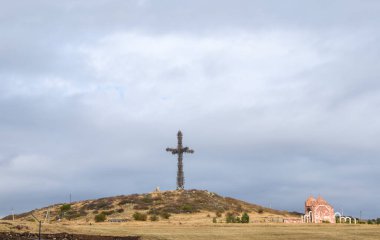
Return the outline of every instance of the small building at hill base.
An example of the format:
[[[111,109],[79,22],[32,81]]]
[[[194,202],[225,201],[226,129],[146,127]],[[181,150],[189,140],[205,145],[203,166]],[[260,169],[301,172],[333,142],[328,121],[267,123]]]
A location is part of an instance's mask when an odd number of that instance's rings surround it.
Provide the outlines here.
[[[306,200],[305,205],[305,214],[303,220],[304,222],[309,223],[322,223],[324,222],[335,223],[335,213],[333,207],[325,200],[320,196],[316,199],[312,196],[311,196]]]

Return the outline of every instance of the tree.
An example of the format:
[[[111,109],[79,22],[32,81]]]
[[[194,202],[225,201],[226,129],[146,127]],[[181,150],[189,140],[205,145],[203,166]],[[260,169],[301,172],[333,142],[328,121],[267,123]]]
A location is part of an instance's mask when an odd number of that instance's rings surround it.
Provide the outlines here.
[[[236,218],[234,214],[230,212],[229,211],[226,215],[226,222],[229,223],[234,223],[236,222]]]
[[[241,223],[249,223],[249,216],[245,211],[242,215],[241,219]]]

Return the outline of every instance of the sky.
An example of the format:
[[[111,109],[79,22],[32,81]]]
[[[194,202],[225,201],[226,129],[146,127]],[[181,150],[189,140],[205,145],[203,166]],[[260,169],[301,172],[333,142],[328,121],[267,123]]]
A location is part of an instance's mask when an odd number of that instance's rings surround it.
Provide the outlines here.
[[[194,149],[195,154],[184,155],[185,189],[203,189],[276,209],[303,212],[306,197],[322,195],[337,211],[349,215],[366,218],[380,217],[380,160],[380,72],[380,2],[376,0],[298,0],[274,1],[208,0],[180,1],[126,0],[9,1],[1,0],[0,16],[0,216],[27,211],[56,203],[68,202],[70,193],[73,201],[118,195],[151,192],[158,186],[163,190],[176,189],[177,158],[165,151],[166,147],[176,147],[176,132],[181,129],[184,135],[184,145]]]

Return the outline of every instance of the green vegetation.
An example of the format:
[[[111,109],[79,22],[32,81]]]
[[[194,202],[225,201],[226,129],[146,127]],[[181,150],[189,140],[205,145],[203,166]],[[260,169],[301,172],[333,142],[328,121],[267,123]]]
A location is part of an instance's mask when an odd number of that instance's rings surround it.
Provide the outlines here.
[[[146,221],[147,219],[147,214],[142,213],[138,212],[135,212],[133,215],[134,220],[139,221]]]
[[[60,208],[61,212],[69,211],[71,208],[71,204],[63,204]]]
[[[226,214],[226,223],[236,223],[236,217],[234,213],[228,212]]]
[[[102,213],[95,215],[94,220],[95,218],[95,222],[104,222],[106,219],[106,215]]]
[[[246,212],[244,213],[243,214],[241,218],[241,223],[249,223],[249,216]]]
[[[192,205],[188,204],[184,204],[182,207],[183,212],[187,213],[191,213],[194,212],[194,207]]]
[[[241,217],[237,215],[236,214],[231,212],[227,212],[226,215],[226,223],[249,223],[249,216],[246,212],[241,215]]]

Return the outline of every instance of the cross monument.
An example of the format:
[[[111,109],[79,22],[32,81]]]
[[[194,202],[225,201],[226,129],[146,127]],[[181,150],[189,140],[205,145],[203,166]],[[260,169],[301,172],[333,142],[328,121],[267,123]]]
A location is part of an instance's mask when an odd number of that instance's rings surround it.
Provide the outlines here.
[[[194,150],[191,149],[187,147],[183,147],[182,144],[182,138],[183,136],[181,131],[178,131],[177,135],[178,141],[178,143],[177,148],[166,148],[166,151],[171,152],[174,156],[174,154],[178,154],[178,162],[177,181],[177,190],[183,190],[184,188],[184,181],[183,162],[183,153],[194,153]]]

